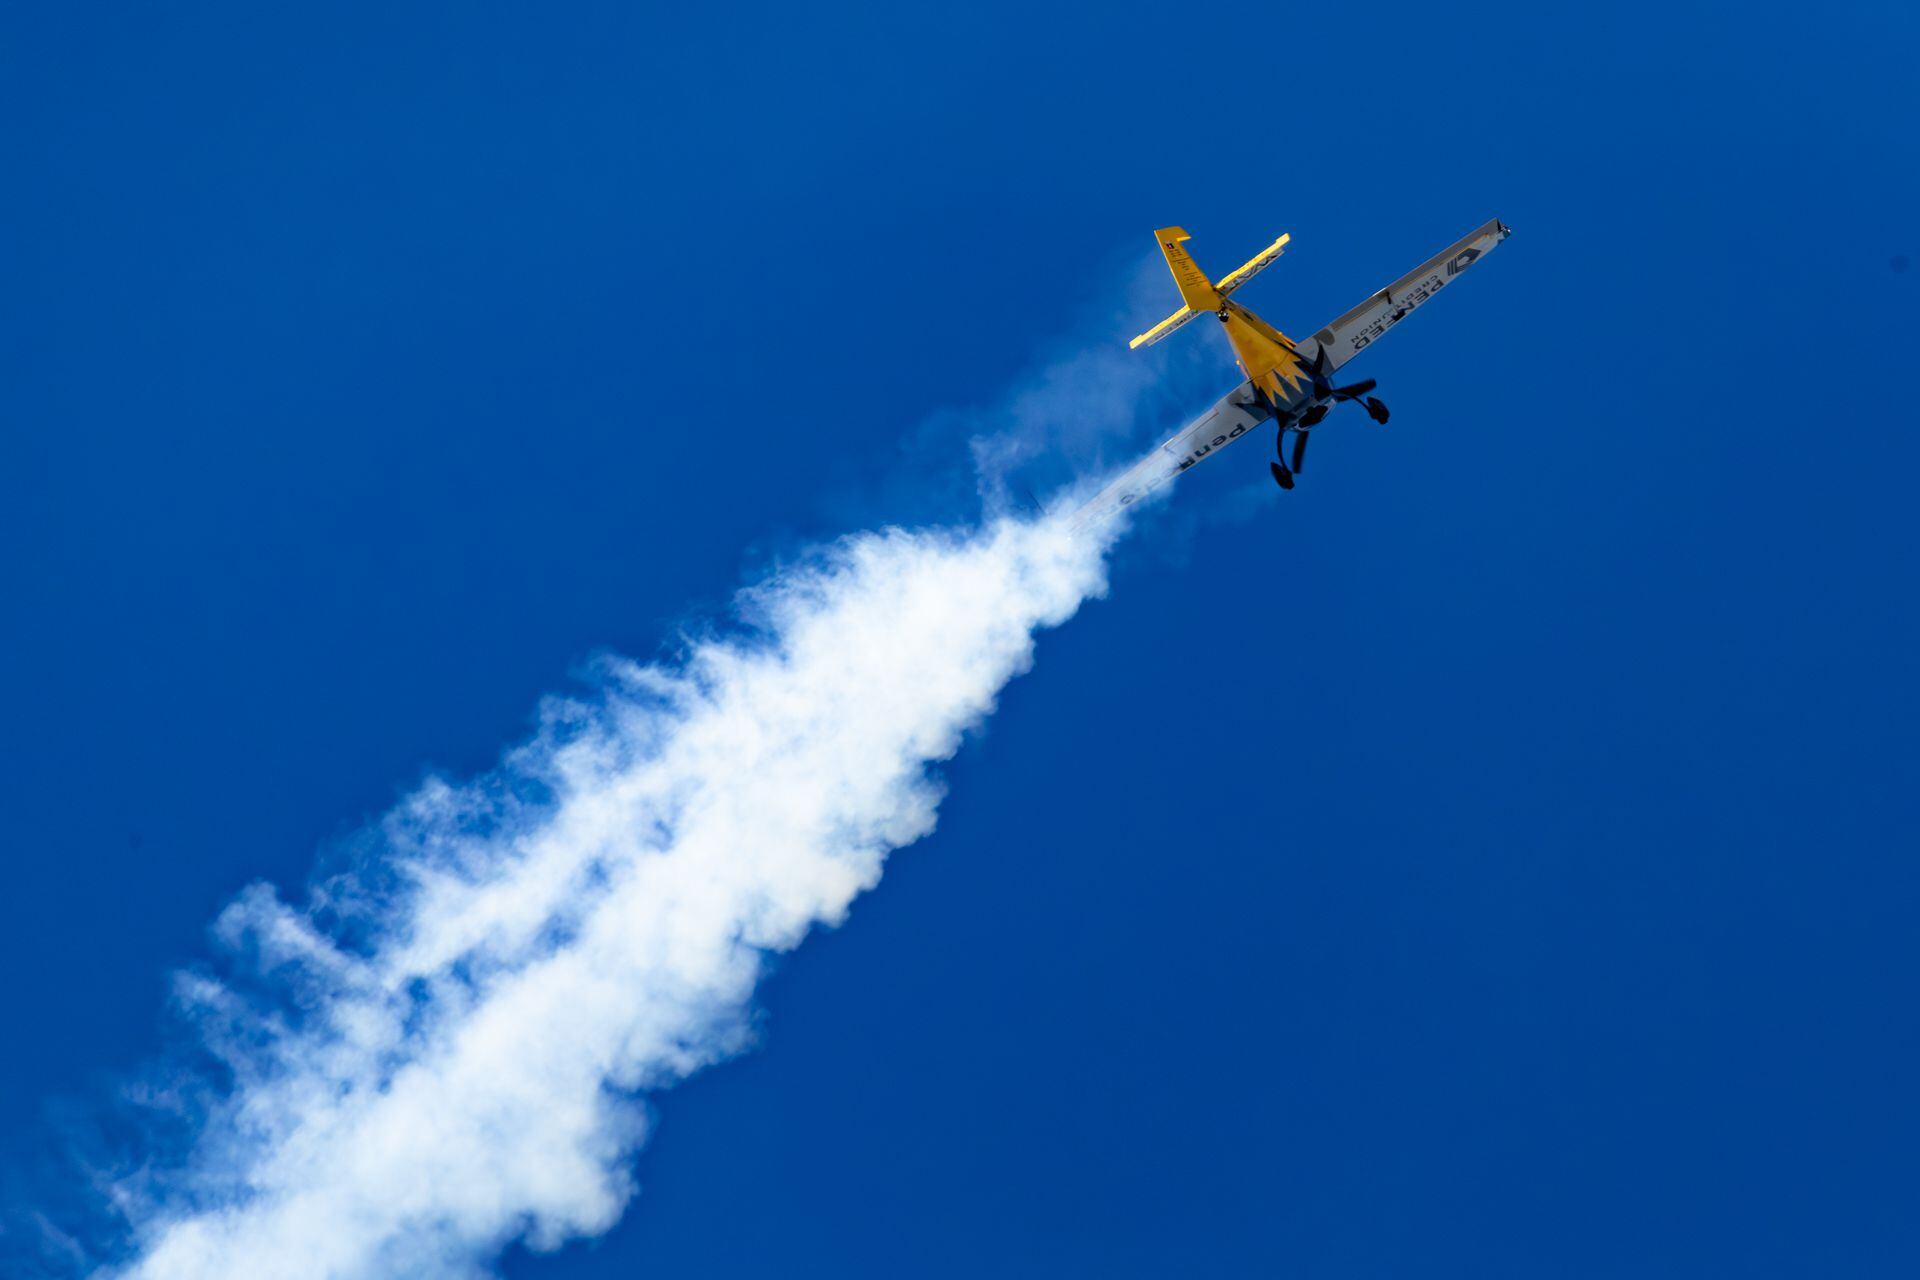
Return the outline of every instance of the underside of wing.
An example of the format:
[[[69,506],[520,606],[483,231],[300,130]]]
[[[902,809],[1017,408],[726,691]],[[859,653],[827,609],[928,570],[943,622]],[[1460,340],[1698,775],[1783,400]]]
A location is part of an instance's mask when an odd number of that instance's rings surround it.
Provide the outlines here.
[[[1143,458],[1082,506],[1073,519],[1076,526],[1083,528],[1108,518],[1136,502],[1167,481],[1190,468],[1271,418],[1272,413],[1249,381],[1219,400],[1211,409]]]
[[[1337,369],[1447,285],[1507,237],[1509,230],[1496,218],[1461,239],[1297,345],[1302,355],[1310,362],[1324,349],[1327,369]]]

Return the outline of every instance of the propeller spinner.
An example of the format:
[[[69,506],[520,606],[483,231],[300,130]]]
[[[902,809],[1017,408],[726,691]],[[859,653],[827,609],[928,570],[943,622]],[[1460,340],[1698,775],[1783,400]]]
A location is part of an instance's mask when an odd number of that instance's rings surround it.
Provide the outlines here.
[[[1326,351],[1322,347],[1309,370],[1316,402],[1291,424],[1283,421],[1275,442],[1281,461],[1269,465],[1275,480],[1282,489],[1293,489],[1295,475],[1302,471],[1308,432],[1327,417],[1334,403],[1361,403],[1373,421],[1383,425],[1389,420],[1389,411],[1382,401],[1370,394],[1378,385],[1376,379],[1369,379],[1344,387],[1333,387],[1328,379]],[[1289,431],[1296,433],[1289,467],[1286,437]]]

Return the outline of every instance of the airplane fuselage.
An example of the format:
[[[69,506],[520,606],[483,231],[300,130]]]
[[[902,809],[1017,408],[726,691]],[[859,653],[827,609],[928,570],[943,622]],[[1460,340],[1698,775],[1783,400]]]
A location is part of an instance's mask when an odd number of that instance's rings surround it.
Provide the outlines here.
[[[1302,385],[1310,383],[1310,377],[1290,339],[1246,308],[1224,298],[1217,313],[1238,363],[1250,382],[1265,395],[1277,410],[1283,410],[1299,398]]]

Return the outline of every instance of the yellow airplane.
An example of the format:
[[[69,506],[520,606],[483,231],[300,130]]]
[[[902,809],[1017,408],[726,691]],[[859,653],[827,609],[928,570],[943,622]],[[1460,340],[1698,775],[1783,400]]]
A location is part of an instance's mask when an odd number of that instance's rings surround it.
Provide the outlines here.
[[[1229,296],[1282,255],[1291,237],[1284,234],[1250,260],[1216,282],[1209,279],[1183,246],[1191,236],[1178,226],[1154,232],[1182,298],[1182,308],[1129,343],[1135,349],[1158,342],[1200,315],[1213,314],[1221,323],[1247,381],[1087,503],[1078,517],[1082,523],[1126,506],[1266,420],[1277,420],[1280,460],[1269,467],[1282,489],[1291,489],[1302,466],[1308,433],[1340,402],[1361,403],[1376,423],[1386,423],[1387,407],[1371,394],[1377,384],[1372,378],[1344,387],[1333,387],[1330,376],[1367,345],[1446,286],[1509,235],[1509,229],[1494,218],[1307,338],[1294,341]],[[1293,435],[1290,464],[1287,441]]]
[[[1215,283],[1209,280],[1184,247],[1191,235],[1180,227],[1159,228],[1154,234],[1182,297],[1183,307],[1154,327],[1130,340],[1130,348],[1135,349],[1156,343],[1199,315],[1212,313],[1221,321],[1239,364],[1249,381],[1275,404],[1283,403],[1301,384],[1305,377],[1294,343],[1247,308],[1229,300],[1229,294],[1279,258],[1291,238],[1285,233],[1246,263]]]

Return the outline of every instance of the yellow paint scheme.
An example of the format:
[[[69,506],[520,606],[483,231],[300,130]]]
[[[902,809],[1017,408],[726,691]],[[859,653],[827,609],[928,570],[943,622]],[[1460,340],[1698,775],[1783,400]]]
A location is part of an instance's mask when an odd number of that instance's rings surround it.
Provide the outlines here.
[[[1220,315],[1241,369],[1255,386],[1268,394],[1276,405],[1285,405],[1308,376],[1291,340],[1240,304],[1225,301]]]
[[[1158,342],[1199,315],[1218,310],[1220,301],[1253,276],[1277,260],[1290,240],[1290,235],[1283,234],[1253,258],[1215,284],[1209,284],[1206,278],[1180,244],[1190,237],[1182,228],[1162,228],[1155,234],[1185,299],[1191,284],[1196,294],[1205,305],[1196,310],[1191,302],[1149,330],[1133,338],[1128,345],[1133,349]]]
[[[1291,340],[1246,308],[1225,296],[1278,257],[1291,237],[1284,235],[1215,286],[1181,245],[1191,237],[1181,227],[1160,228],[1155,235],[1186,306],[1129,344],[1136,348],[1159,340],[1199,313],[1213,311],[1222,323],[1241,369],[1251,382],[1280,406],[1288,403],[1308,376]]]
[[[1155,235],[1188,311],[1199,313],[1218,310],[1224,298],[1181,245],[1191,237],[1182,228],[1170,227],[1157,230]]]
[[[1184,307],[1146,332],[1141,334],[1130,340],[1130,349],[1134,349],[1157,342],[1195,318],[1198,314]]]
[[[1290,234],[1283,233],[1271,244],[1247,262],[1224,277],[1217,284],[1218,292],[1224,296],[1230,294],[1247,280],[1268,266],[1280,256],[1290,241]]]

